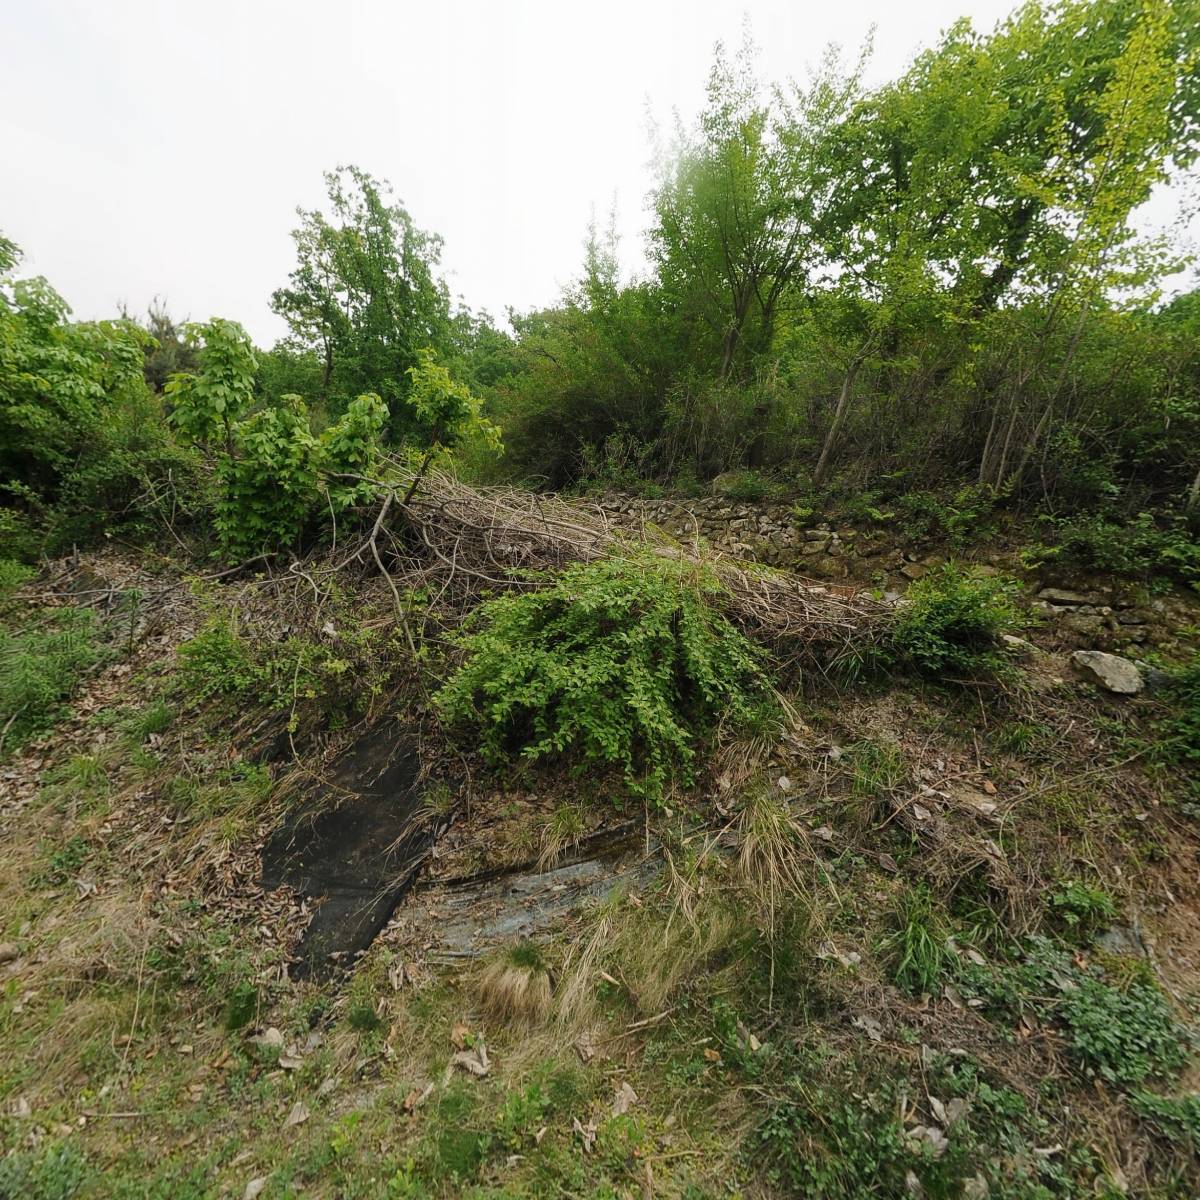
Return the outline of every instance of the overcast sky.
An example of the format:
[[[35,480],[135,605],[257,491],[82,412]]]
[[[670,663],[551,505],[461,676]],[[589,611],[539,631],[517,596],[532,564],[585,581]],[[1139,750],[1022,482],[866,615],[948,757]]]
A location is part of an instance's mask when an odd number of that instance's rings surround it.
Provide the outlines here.
[[[893,76],[944,27],[964,13],[987,29],[1012,6],[1007,0],[779,0],[775,2],[488,0],[429,3],[240,0],[0,0],[0,229],[26,250],[25,270],[46,275],[83,318],[112,315],[120,301],[141,310],[154,295],[165,297],[172,314],[200,320],[218,314],[240,320],[260,343],[269,344],[283,331],[268,302],[293,265],[294,210],[323,200],[322,170],[350,162],[390,181],[418,224],[445,238],[444,264],[453,293],[495,315],[552,302],[578,270],[588,218],[617,204],[623,259],[632,270],[640,260],[649,172],[648,112],[667,122],[674,107],[688,117],[698,108],[715,41],[738,45],[747,14],[767,77],[802,76],[831,40],[853,51],[876,25],[871,81]]]

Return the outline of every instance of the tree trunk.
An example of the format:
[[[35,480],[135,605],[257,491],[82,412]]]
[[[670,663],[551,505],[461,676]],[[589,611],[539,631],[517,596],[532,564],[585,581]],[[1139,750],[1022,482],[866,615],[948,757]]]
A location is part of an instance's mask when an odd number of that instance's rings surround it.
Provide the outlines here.
[[[867,349],[865,345],[857,354],[848,369],[843,381],[833,419],[825,439],[813,476],[813,488],[822,487],[827,474],[832,453],[845,418],[854,381],[867,353]]]

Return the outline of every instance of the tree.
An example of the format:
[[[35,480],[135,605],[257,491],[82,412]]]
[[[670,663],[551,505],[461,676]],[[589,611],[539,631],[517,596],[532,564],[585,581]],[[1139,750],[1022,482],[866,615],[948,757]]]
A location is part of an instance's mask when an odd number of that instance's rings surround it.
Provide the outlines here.
[[[809,90],[795,89],[790,96],[778,89],[768,98],[754,76],[752,48],[747,43],[732,64],[719,45],[707,87],[707,103],[694,132],[677,125],[675,146],[660,162],[660,179],[653,197],[654,222],[649,237],[660,283],[681,309],[716,341],[717,378],[727,380],[737,363],[768,349],[780,300],[815,261],[813,232],[822,200],[823,176],[815,170],[812,152],[848,102],[858,79],[839,80],[836,57],[827,57],[822,72]]]
[[[273,293],[272,309],[288,322],[292,345],[318,354],[323,368],[319,399],[339,410],[352,396],[369,391],[379,394],[388,406],[395,438],[404,434],[409,369],[416,364],[421,347],[445,348],[450,337],[450,305],[446,287],[435,275],[441,252],[441,238],[417,228],[403,205],[391,199],[391,186],[350,165],[325,174],[330,212],[298,210],[301,222],[293,234],[299,259],[287,285]]]

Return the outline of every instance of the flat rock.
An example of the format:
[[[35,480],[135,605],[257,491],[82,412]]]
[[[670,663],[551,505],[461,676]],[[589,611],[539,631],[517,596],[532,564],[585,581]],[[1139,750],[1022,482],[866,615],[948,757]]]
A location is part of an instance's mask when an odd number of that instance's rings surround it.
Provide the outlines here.
[[[1050,604],[1070,607],[1079,606],[1098,606],[1104,603],[1103,597],[1093,592],[1086,593],[1052,587],[1042,588],[1037,594],[1038,598]]]
[[[1134,663],[1125,658],[1101,651],[1080,650],[1072,653],[1071,660],[1076,669],[1087,678],[1109,692],[1121,695],[1134,695],[1144,688],[1143,677]]]

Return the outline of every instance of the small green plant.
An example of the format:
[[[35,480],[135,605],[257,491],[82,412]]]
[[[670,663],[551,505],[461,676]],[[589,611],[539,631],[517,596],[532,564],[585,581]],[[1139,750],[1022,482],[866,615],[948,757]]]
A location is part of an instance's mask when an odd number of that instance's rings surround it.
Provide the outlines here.
[[[1077,569],[1101,572],[1149,581],[1177,579],[1195,586],[1200,585],[1200,544],[1186,522],[1178,518],[1159,519],[1144,511],[1130,521],[1098,512],[1064,519],[1042,518],[1051,541],[1028,547],[1023,556],[1026,565],[1032,567],[1054,563]]]
[[[1113,899],[1102,889],[1074,879],[1061,883],[1050,895],[1050,906],[1054,916],[1071,939],[1086,944],[1102,929],[1111,923],[1116,914],[1116,906]]]
[[[1130,1102],[1135,1111],[1145,1120],[1152,1124],[1163,1137],[1188,1147],[1194,1154],[1200,1155],[1200,1094],[1193,1093],[1176,1097],[1164,1096],[1138,1090],[1130,1096]]]
[[[971,576],[950,562],[912,585],[891,629],[885,656],[912,664],[919,672],[933,676],[995,674],[1008,664],[1001,637],[1021,627],[1022,618],[1012,599],[1014,584],[996,579]]]
[[[942,538],[958,549],[989,533],[990,520],[997,505],[1006,494],[986,485],[966,485],[958,490],[949,501],[930,492],[915,491],[902,496],[897,504],[906,532],[915,538]]]
[[[899,747],[890,742],[878,742],[864,739],[847,748],[845,755],[851,774],[851,793],[857,799],[874,799],[888,794],[905,782],[910,776],[909,768]]]
[[[93,1181],[95,1174],[79,1151],[67,1143],[58,1142],[44,1145],[35,1150],[18,1151],[0,1159],[0,1196],[23,1200],[71,1200],[82,1193],[84,1188]]]
[[[436,696],[440,710],[447,723],[482,727],[484,753],[495,763],[517,755],[528,761],[572,753],[582,766],[609,765],[620,771],[629,793],[653,800],[660,798],[673,771],[685,782],[693,777],[698,741],[719,724],[735,726],[750,719],[755,705],[767,691],[762,653],[717,610],[723,590],[708,569],[646,554],[572,565],[541,589],[491,599],[476,612],[472,630],[460,638],[467,659]]]
[[[352,1029],[361,1034],[373,1034],[382,1028],[383,1022],[371,1005],[363,1003],[351,1005],[347,1013],[347,1022]]]
[[[1169,759],[1191,763],[1200,763],[1200,654],[1196,654],[1189,663],[1172,672],[1165,689],[1166,697],[1174,710],[1161,724],[1158,752]]]
[[[1126,1087],[1177,1072],[1187,1062],[1190,1033],[1176,1021],[1165,995],[1143,971],[1119,972],[1122,977],[1114,981],[1100,964],[1081,965],[1069,950],[1043,937],[1031,938],[1023,962],[983,967],[967,964],[959,967],[959,984],[963,991],[983,999],[987,1008],[1011,1017],[1031,1008],[1041,1019],[1058,1021],[1064,1029],[1068,1046],[1086,1073]]]
[[[954,957],[947,943],[948,932],[934,908],[928,888],[918,886],[905,893],[896,914],[896,930],[884,940],[884,948],[893,958],[893,978],[899,986],[913,994],[935,991]]]
[[[730,500],[743,503],[758,503],[778,499],[783,489],[779,484],[755,470],[740,470],[726,473],[719,478],[719,489],[721,494]]]

